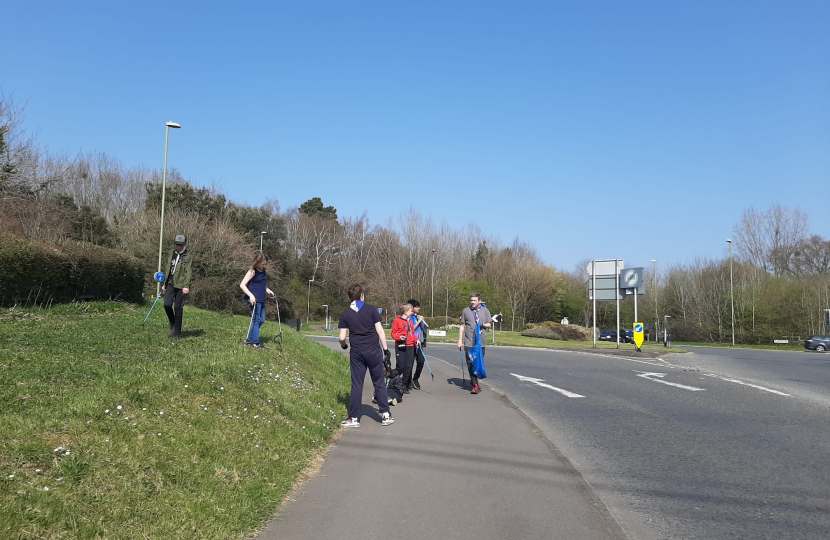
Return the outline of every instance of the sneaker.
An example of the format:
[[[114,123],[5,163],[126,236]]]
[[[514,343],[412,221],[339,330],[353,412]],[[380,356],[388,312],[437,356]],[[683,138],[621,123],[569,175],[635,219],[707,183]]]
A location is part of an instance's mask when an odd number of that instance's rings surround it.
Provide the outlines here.
[[[413,383],[414,388],[420,390],[421,388],[418,379],[413,379],[412,383]]]
[[[386,426],[390,425],[394,423],[394,418],[392,418],[389,412],[385,412],[380,416],[382,416],[382,420],[381,422],[382,426]]]
[[[407,387],[405,389],[404,387],[403,394],[410,394],[410,389],[411,388]]]
[[[345,427],[349,427],[358,428],[360,427],[360,423],[358,419],[359,418],[349,418],[349,419],[341,421],[341,425]]]
[[[263,345],[260,343],[253,343],[252,342],[251,347],[255,349],[267,350],[267,347]]]
[[[394,406],[398,404],[398,400],[395,398],[391,398],[390,401],[390,405]]]
[[[372,399],[372,403],[375,404],[377,404],[377,400],[374,396]]]
[[[174,337],[175,333],[175,330],[173,326],[170,326],[169,332],[169,336],[170,338]]]
[[[470,394],[477,394],[481,391],[481,387],[479,384],[475,384],[471,390]]]

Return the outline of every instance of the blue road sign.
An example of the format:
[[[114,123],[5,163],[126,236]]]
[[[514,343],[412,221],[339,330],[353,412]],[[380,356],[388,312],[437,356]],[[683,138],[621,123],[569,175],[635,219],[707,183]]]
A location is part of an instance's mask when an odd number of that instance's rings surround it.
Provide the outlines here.
[[[163,282],[165,278],[165,274],[162,272],[158,272],[154,274],[154,280],[159,283]]]
[[[634,332],[643,332],[644,329],[642,324],[638,324],[634,325]]]

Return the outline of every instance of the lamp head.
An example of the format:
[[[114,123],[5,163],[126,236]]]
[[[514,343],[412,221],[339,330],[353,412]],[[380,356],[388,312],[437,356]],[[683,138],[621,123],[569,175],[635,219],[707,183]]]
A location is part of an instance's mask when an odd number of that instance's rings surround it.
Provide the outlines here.
[[[178,124],[171,121],[167,121],[166,126],[169,128],[173,128],[178,129],[182,127]]]
[[[726,242],[731,244],[732,242],[732,240],[731,239],[727,239]]]

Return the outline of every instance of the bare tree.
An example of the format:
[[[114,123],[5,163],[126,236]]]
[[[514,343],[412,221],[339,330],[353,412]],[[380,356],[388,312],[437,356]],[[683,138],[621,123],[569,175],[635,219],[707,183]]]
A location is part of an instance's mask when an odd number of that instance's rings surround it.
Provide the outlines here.
[[[795,258],[800,248],[805,242],[809,223],[808,216],[798,208],[790,209],[777,204],[761,213],[753,208],[744,211],[738,224],[734,226],[733,231],[737,241],[736,246],[739,253],[754,263],[776,276],[795,273]]]

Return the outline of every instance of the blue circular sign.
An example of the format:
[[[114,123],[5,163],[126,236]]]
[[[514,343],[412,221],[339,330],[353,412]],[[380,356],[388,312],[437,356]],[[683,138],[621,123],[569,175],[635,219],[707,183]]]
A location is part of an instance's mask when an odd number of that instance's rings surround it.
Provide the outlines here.
[[[163,282],[165,278],[165,274],[162,272],[158,272],[154,274],[154,280],[159,283]]]
[[[643,325],[641,324],[636,324],[634,327],[634,331],[638,333],[643,332]]]

